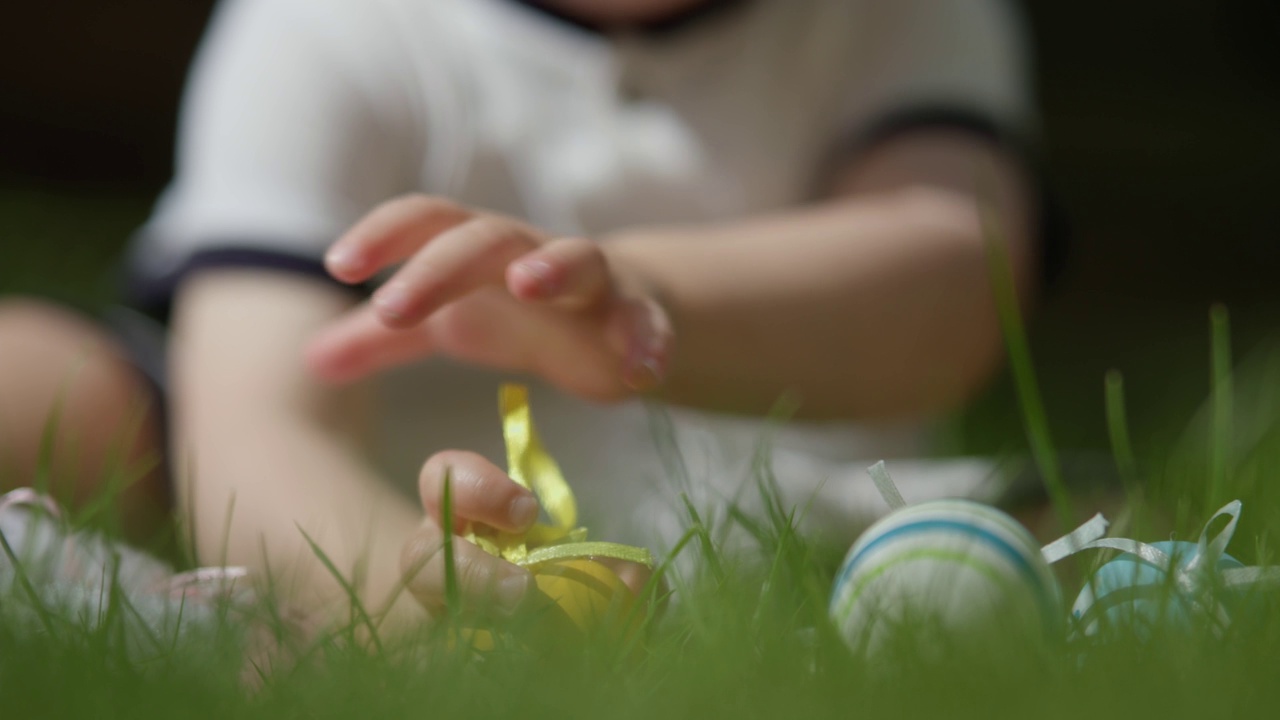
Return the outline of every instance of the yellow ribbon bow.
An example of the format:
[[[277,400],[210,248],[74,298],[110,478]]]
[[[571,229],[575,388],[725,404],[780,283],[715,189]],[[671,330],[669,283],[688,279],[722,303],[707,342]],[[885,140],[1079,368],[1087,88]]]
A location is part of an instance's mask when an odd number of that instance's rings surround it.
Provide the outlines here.
[[[647,549],[611,542],[587,541],[587,528],[577,526],[577,508],[575,498],[557,463],[543,447],[532,421],[526,386],[505,383],[500,389],[499,401],[508,460],[508,473],[515,482],[533,491],[550,520],[550,524],[539,522],[522,534],[507,533],[489,529],[473,530],[462,536],[488,552],[515,564],[528,567],[559,560],[609,558],[653,566],[652,556]]]

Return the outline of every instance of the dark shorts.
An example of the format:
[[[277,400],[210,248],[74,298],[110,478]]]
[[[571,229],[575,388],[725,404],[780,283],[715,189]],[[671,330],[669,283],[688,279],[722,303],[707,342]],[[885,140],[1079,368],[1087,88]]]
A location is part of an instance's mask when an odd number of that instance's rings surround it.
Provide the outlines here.
[[[128,359],[158,395],[164,396],[168,386],[166,356],[168,330],[164,325],[143,313],[121,305],[111,305],[100,314],[101,321],[110,335],[125,353]]]
[[[126,359],[142,379],[154,405],[160,436],[160,470],[170,482],[174,477],[169,456],[169,426],[170,414],[167,369],[167,348],[168,330],[162,323],[138,311],[123,305],[111,305],[99,313],[96,319],[123,352]]]

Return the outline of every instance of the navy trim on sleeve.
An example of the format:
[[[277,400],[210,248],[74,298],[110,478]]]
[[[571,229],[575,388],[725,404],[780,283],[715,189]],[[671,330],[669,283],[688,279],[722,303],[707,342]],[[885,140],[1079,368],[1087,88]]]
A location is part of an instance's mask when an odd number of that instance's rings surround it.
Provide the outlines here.
[[[942,128],[964,131],[981,137],[1005,148],[1013,148],[1025,154],[1029,144],[1015,133],[1011,132],[984,114],[963,108],[943,105],[933,106],[925,105],[907,108],[888,113],[873,123],[855,138],[854,149],[860,150],[885,140],[914,130]]]
[[[1071,232],[1067,215],[1057,195],[1052,188],[1039,153],[1034,144],[1020,133],[1014,132],[983,114],[967,108],[943,105],[920,105],[901,109],[887,114],[838,148],[836,158],[845,159],[865,153],[871,146],[916,130],[941,128],[957,130],[977,136],[1010,153],[1023,164],[1032,182],[1037,206],[1036,226],[1039,244],[1038,261],[1042,295],[1055,288],[1068,266]]]
[[[149,277],[137,272],[125,272],[123,294],[128,305],[161,322],[167,323],[173,298],[181,283],[197,273],[212,269],[245,268],[269,270],[312,278],[361,296],[367,296],[373,291],[369,283],[353,286],[342,283],[330,276],[319,259],[253,246],[229,243],[197,251],[175,270],[162,276]]]

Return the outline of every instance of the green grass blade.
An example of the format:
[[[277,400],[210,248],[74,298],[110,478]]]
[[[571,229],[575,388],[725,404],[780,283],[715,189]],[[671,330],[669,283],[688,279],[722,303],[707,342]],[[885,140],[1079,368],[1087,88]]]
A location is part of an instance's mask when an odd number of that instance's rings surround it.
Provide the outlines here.
[[[224,566],[228,565],[229,550],[230,540],[232,532],[232,523],[237,499],[233,491],[228,499],[224,525],[220,542],[219,559],[218,564]]]
[[[1064,533],[1073,526],[1075,515],[1052,439],[1021,315],[1005,238],[993,208],[984,200],[979,200],[979,211],[998,316],[1033,458],[1042,476]]]
[[[645,404],[650,432],[659,459],[663,464],[666,478],[674,481],[679,492],[688,493],[692,491],[692,479],[680,448],[674,423],[667,408],[656,400],[647,400]]]
[[[738,504],[734,502],[727,510],[727,514],[730,520],[740,527],[763,549],[768,549],[775,540],[774,536],[770,534],[768,526],[741,508]]]
[[[16,555],[4,534],[0,531],[0,545],[12,566],[15,578],[32,605],[41,623],[52,638],[57,638],[57,633],[54,627],[54,620],[55,616],[44,604],[19,559]]]
[[[1139,489],[1137,465],[1129,431],[1122,373],[1117,370],[1111,370],[1105,375],[1104,392],[1107,425],[1113,457],[1122,480],[1130,497],[1135,497]]]
[[[446,469],[443,485],[441,503],[443,542],[443,551],[445,563],[444,571],[446,608],[450,617],[455,619],[459,617],[461,610],[461,598],[455,562],[454,527],[451,469]]]
[[[171,637],[168,640],[168,655],[172,656],[176,653],[181,637],[182,624],[185,618],[187,603],[186,595],[184,593],[179,599],[176,617],[173,624]]]
[[[313,553],[321,562],[325,568],[340,586],[349,599],[351,611],[355,614],[357,621],[368,629],[370,634],[370,640],[380,654],[385,652],[377,627],[363,605],[354,587],[341,573],[331,559],[313,539],[301,526],[296,524],[298,530],[310,547]]]
[[[131,618],[136,624],[137,630],[146,640],[158,657],[164,657],[165,645],[149,624],[146,619],[130,600],[125,592],[121,589],[119,579],[120,566],[122,561],[118,553],[113,553],[109,564],[110,578],[108,585],[108,602],[120,608],[119,621],[122,625],[121,629],[127,632],[123,626],[126,617]]]
[[[175,478],[175,492],[177,482],[183,482],[185,486],[185,493],[178,494],[175,500],[178,530],[175,534],[179,542],[179,553],[190,568],[199,566],[198,523],[196,515],[194,479],[195,473],[195,462],[193,458],[188,457],[182,479]],[[186,499],[185,503],[181,500],[184,494]]]
[[[59,498],[53,493],[55,468],[54,464],[58,433],[65,403],[66,388],[62,387],[56,397],[42,429],[37,454],[35,473],[31,486],[40,493],[49,495],[61,501],[66,498]]]
[[[100,491],[81,506],[77,512],[77,525],[103,530],[114,536],[122,535],[121,519],[115,511],[123,494],[145,477],[159,467],[161,460],[160,452],[153,452],[135,462],[128,461],[129,449],[134,447],[142,435],[149,410],[144,402],[138,402],[131,405],[126,414],[126,418],[115,431],[108,443],[108,452],[102,463]]]
[[[1232,366],[1228,309],[1221,305],[1215,305],[1210,312],[1211,336],[1211,384],[1212,408],[1210,454],[1210,482],[1206,488],[1205,501],[1207,509],[1225,495],[1230,476],[1233,409]]]
[[[86,357],[81,356],[75,360],[57,391],[42,430],[37,455],[35,475],[30,485],[38,491],[53,497],[67,506],[69,497],[59,497],[54,491],[58,484],[54,473],[59,469],[55,463],[58,447],[58,437],[66,407],[68,392],[87,361]],[[79,471],[76,460],[79,454],[74,447],[61,448],[62,459],[67,461],[66,467],[68,472],[75,473]],[[76,437],[67,437],[68,443],[75,444]],[[73,482],[68,484],[68,491],[76,486]]]
[[[687,494],[681,492],[680,499],[691,522],[690,529],[694,531],[697,535],[704,559],[706,560],[708,569],[719,584],[726,580],[726,573],[717,547],[711,536],[710,531],[702,520],[701,516]]]
[[[622,642],[617,656],[620,660],[631,656],[649,626],[657,616],[660,604],[666,599],[658,596],[658,592],[662,585],[662,580],[679,555],[691,542],[697,534],[694,528],[689,528],[683,534],[660,564],[656,566],[645,585],[637,595],[639,602],[634,603],[631,609],[622,619],[622,627],[628,627],[637,620],[638,613],[642,611],[646,614],[640,622],[639,628]]]

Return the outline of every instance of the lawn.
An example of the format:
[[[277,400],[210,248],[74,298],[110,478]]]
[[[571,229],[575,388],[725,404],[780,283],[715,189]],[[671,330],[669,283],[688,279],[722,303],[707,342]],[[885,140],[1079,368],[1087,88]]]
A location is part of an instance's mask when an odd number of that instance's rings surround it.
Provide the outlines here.
[[[292,659],[246,666],[244,648],[250,620],[237,612],[198,614],[149,632],[139,629],[148,610],[123,593],[111,593],[91,605],[102,612],[76,614],[86,601],[54,601],[21,574],[0,575],[0,717],[450,717],[555,718],[796,717],[1272,717],[1280,703],[1280,601],[1266,590],[1233,607],[1231,622],[1217,631],[1201,620],[1162,623],[1146,634],[1116,628],[1106,641],[1073,634],[1062,609],[1062,632],[1028,636],[1015,623],[995,622],[932,638],[923,652],[916,643],[926,626],[908,627],[879,653],[851,652],[828,620],[828,598],[844,547],[817,546],[803,535],[803,514],[767,501],[764,516],[731,518],[755,542],[748,552],[729,554],[710,541],[718,531],[691,512],[681,558],[695,559],[695,570],[670,578],[673,593],[662,614],[643,617],[645,628],[621,642],[602,636],[538,643],[523,640],[526,618],[504,626],[497,649],[477,654],[444,624],[412,636],[370,642],[359,618],[314,640],[284,642]],[[1083,449],[1101,452],[1118,483],[1108,491],[1113,536],[1146,540],[1195,540],[1212,512],[1234,498],[1244,501],[1241,522],[1228,551],[1248,566],[1274,561],[1280,502],[1273,474],[1280,461],[1280,355],[1253,322],[1231,342],[1232,324],[1223,309],[1195,311],[1200,336],[1157,345],[1120,375],[1081,377],[1054,364],[1055,356],[1072,356],[1074,333],[1055,326],[1030,338],[1039,378],[1018,342],[1012,344],[1013,370],[951,428],[951,451],[1032,454],[1051,485],[1047,492],[1078,521],[1093,511],[1099,496],[1070,463]],[[98,200],[20,191],[0,194],[6,261],[0,268],[3,291],[41,291],[90,308],[106,300],[110,290],[100,282],[125,234],[146,213],[146,200],[131,196]],[[1058,566],[1058,582],[1068,607],[1092,571],[1113,554],[1088,550]],[[268,604],[250,605],[247,611],[273,627]],[[772,499],[767,471],[761,469],[758,491]],[[51,242],[66,252],[40,250]]]

